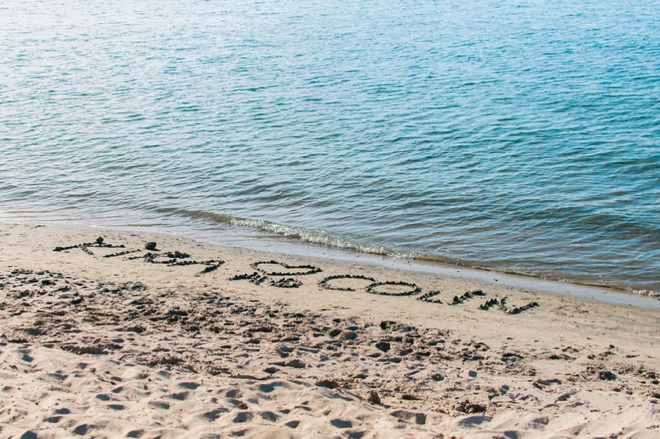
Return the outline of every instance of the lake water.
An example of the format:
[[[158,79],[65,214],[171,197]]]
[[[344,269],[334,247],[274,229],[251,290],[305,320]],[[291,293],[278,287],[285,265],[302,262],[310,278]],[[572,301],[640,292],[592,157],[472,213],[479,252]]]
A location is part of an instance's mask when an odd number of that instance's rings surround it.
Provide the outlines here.
[[[552,278],[660,291],[660,10],[656,1],[567,0],[433,1],[396,0],[352,1],[142,1],[110,0],[63,1],[8,0],[0,3],[0,216],[124,227],[152,227],[197,236],[229,236],[237,242],[277,234],[295,240],[396,256],[454,262]]]

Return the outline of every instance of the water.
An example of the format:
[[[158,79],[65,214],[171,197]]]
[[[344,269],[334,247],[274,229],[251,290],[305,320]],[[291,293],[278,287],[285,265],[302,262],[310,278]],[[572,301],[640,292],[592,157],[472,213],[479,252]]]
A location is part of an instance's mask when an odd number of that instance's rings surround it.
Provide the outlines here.
[[[0,5],[0,217],[66,221],[123,227],[147,226],[242,240],[257,239],[263,232],[316,243],[384,254],[454,262],[552,278],[660,291],[660,11],[655,1],[452,1],[376,0],[371,2],[219,1],[66,1],[7,0]]]

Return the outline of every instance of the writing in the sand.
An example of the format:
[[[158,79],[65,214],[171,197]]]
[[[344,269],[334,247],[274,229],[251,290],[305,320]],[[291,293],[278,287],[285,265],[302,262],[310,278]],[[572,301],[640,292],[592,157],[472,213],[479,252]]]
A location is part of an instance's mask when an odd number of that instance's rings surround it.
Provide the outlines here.
[[[445,304],[455,306],[463,304],[475,298],[487,296],[485,292],[476,288],[458,295],[453,295],[452,299],[445,302],[440,297],[441,291],[433,290],[423,293],[422,288],[414,283],[404,281],[380,280],[370,276],[355,274],[334,274],[318,280],[317,285],[320,289],[346,292],[363,291],[369,294],[388,296],[414,296],[416,300],[440,305]],[[123,257],[130,261],[140,260],[146,263],[170,267],[200,265],[205,267],[194,275],[201,276],[215,271],[226,262],[219,259],[198,260],[192,258],[190,254],[178,251],[166,251],[158,249],[156,242],[151,241],[144,244],[144,249],[138,248],[128,249],[124,244],[116,245],[105,242],[104,237],[98,237],[95,241],[58,247],[53,250],[57,252],[79,249],[91,256],[97,256],[95,252],[104,253],[97,255],[106,259]],[[321,268],[309,264],[293,265],[274,260],[253,262],[250,266],[254,271],[250,273],[239,274],[229,277],[228,281],[247,281],[256,285],[291,289],[303,287],[303,282],[297,277],[317,275],[323,272]],[[521,306],[509,306],[506,298],[491,297],[479,305],[478,309],[487,311],[493,308],[509,314],[518,314],[539,306],[538,302],[530,302]]]

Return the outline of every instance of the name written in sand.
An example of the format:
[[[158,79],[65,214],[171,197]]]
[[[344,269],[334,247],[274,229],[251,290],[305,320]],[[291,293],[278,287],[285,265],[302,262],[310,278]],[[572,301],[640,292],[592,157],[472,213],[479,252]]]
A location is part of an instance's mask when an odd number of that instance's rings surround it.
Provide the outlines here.
[[[146,263],[157,264],[169,267],[197,265],[202,265],[206,267],[195,275],[199,276],[216,270],[226,262],[220,259],[198,260],[192,259],[190,254],[178,251],[161,251],[157,249],[155,241],[146,243],[143,249],[126,249],[125,244],[117,245],[106,243],[103,237],[99,237],[93,242],[54,247],[54,252],[63,252],[74,249],[79,249],[91,256],[96,256],[92,249],[125,249],[118,252],[109,253],[102,256],[104,258],[112,258],[127,256],[126,260],[141,260]],[[317,282],[320,289],[349,292],[363,291],[369,294],[388,296],[415,296],[417,300],[440,305],[445,303],[439,297],[442,291],[433,290],[423,293],[422,288],[411,282],[389,280],[381,281],[369,276],[353,274],[338,274],[325,277]],[[232,276],[228,281],[241,281],[246,280],[256,285],[265,285],[273,287],[294,289],[302,286],[303,282],[295,277],[314,275],[323,272],[321,268],[309,264],[293,265],[274,260],[253,262],[249,265],[256,271]],[[538,302],[530,302],[521,306],[508,306],[506,297],[501,298],[493,297],[478,306],[479,310],[487,311],[494,308],[512,316],[539,306]],[[446,303],[451,306],[460,305],[476,297],[485,297],[486,293],[476,288],[458,295],[454,295],[452,300]],[[140,255],[128,256],[135,253],[144,253]]]

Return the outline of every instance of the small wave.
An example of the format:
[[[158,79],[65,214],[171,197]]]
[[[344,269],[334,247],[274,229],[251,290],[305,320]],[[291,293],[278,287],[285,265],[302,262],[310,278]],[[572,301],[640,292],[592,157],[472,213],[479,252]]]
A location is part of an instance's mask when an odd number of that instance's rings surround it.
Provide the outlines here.
[[[201,219],[214,221],[214,222],[255,229],[272,233],[289,238],[296,239],[306,242],[323,245],[334,248],[351,250],[373,254],[401,258],[405,257],[405,253],[397,252],[382,246],[361,243],[330,234],[323,230],[314,230],[306,229],[301,227],[284,225],[265,220],[235,217],[233,216],[197,210],[191,210],[175,208],[158,208],[157,211],[161,213],[182,215],[194,219]]]

